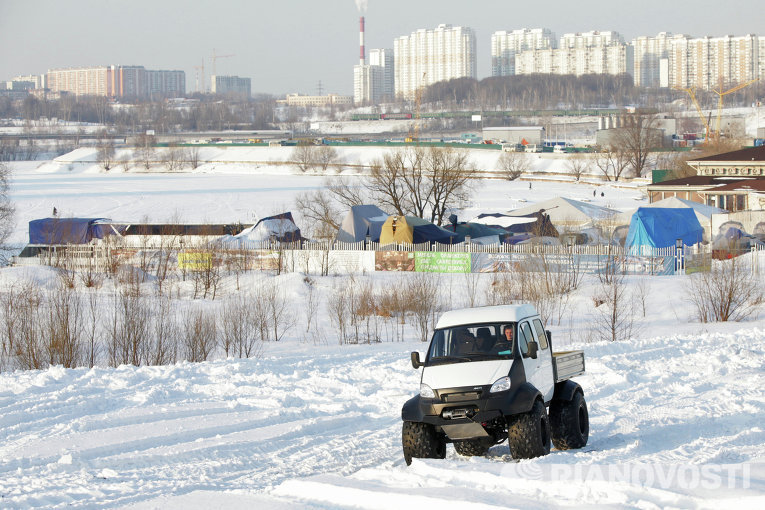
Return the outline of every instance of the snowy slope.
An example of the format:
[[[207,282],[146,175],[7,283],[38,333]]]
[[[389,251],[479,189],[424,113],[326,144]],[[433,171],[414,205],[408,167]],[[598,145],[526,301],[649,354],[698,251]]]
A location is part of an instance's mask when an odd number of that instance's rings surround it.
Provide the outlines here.
[[[486,458],[461,458],[449,446],[446,460],[417,460],[407,469],[400,450],[400,407],[418,385],[418,374],[409,364],[407,353],[423,344],[384,344],[369,346],[312,348],[305,346],[261,360],[226,360],[166,367],[64,370],[60,368],[0,375],[0,507],[252,508],[256,507],[361,508],[419,507],[476,508],[610,505],[614,508],[722,507],[761,508],[765,501],[765,403],[764,388],[765,329],[745,329],[730,333],[661,337],[626,343],[585,345],[588,373],[579,379],[588,398],[591,420],[590,442],[582,451],[553,452],[547,457],[515,463],[506,444],[494,447]],[[722,479],[691,478],[704,467]],[[667,475],[645,485],[645,472]]]

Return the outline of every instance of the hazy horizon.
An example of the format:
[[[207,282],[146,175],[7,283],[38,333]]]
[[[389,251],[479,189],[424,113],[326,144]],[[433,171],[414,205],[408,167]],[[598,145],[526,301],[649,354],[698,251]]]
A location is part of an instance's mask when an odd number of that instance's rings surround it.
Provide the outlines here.
[[[629,41],[639,36],[668,32],[696,37],[755,34],[765,36],[756,0],[732,0],[723,8],[719,2],[703,0],[691,4],[653,0],[627,4],[595,0],[572,2],[553,0],[541,4],[488,0],[468,6],[465,1],[342,0],[270,2],[227,0],[202,5],[174,0],[151,1],[53,0],[0,0],[0,80],[9,80],[16,75],[41,74],[53,68],[101,65],[143,65],[148,69],[185,70],[187,93],[196,91],[194,66],[200,66],[204,57],[205,74],[208,85],[213,48],[218,55],[234,55],[217,61],[218,74],[251,77],[253,94],[317,93],[319,80],[324,93],[353,94],[353,66],[358,63],[358,3],[366,3],[366,49],[392,48],[394,39],[422,28],[433,28],[443,23],[475,29],[477,41],[478,79],[490,76],[490,37],[494,31],[524,28],[550,28],[559,38],[563,33],[615,30]]]

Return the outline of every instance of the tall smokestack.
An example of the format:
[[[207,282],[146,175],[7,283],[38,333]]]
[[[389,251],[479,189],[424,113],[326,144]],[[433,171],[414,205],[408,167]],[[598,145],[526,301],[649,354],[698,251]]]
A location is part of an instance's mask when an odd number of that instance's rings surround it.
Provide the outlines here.
[[[362,15],[360,18],[360,65],[366,65],[365,52],[365,20]]]

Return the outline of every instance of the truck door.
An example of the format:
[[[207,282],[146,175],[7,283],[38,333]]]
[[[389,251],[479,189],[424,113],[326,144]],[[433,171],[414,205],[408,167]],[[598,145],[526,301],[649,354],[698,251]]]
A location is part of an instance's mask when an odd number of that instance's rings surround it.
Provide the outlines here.
[[[518,331],[518,344],[520,352],[523,358],[523,363],[527,381],[536,387],[542,394],[546,403],[553,397],[554,385],[552,370],[552,359],[550,349],[545,337],[543,337],[543,342],[535,336],[536,334],[529,320],[524,320],[519,324]],[[528,342],[535,341],[539,346],[536,359],[529,357],[529,353]]]

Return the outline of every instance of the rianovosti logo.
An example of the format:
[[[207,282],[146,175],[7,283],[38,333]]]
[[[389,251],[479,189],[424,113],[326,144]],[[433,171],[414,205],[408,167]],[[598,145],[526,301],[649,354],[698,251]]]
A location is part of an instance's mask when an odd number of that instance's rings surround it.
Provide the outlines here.
[[[546,482],[563,482],[581,484],[604,482],[628,485],[645,488],[668,490],[693,491],[703,490],[714,491],[722,489],[752,489],[752,473],[755,472],[755,479],[760,479],[765,473],[765,464],[679,464],[665,463],[585,464],[543,464],[536,461],[522,461],[508,464],[502,470],[503,477]]]

